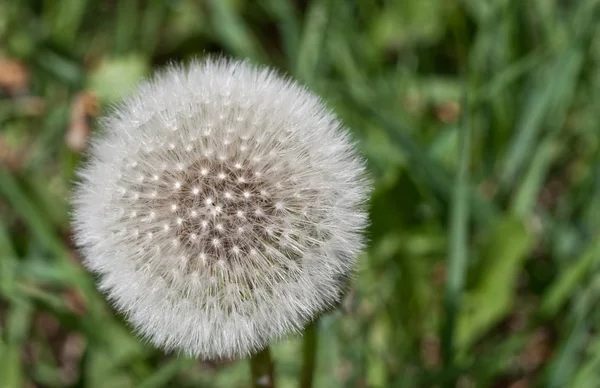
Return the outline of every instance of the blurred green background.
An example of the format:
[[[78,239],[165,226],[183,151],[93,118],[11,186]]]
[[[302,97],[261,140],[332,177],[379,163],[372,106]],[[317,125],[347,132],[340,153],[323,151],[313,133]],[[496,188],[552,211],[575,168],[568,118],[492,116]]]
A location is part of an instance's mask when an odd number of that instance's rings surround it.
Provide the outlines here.
[[[83,270],[71,243],[68,200],[76,166],[83,160],[87,137],[95,129],[94,120],[155,67],[209,53],[222,53],[277,67],[318,92],[350,127],[368,161],[376,187],[371,204],[370,244],[342,307],[320,319],[315,387],[600,387],[600,339],[598,335],[600,282],[600,1],[594,0],[127,0],[0,0],[0,387],[246,387],[250,372],[246,361],[209,363],[163,354],[139,341],[95,289],[92,277]],[[302,339],[294,336],[273,346],[279,387],[296,387],[302,360]]]

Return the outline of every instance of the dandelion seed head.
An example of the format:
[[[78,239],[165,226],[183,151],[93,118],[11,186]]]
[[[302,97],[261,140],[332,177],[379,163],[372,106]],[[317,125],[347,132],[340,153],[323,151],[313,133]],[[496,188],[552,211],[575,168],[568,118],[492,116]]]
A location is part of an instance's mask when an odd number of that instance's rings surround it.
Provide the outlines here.
[[[103,135],[97,135],[87,163],[79,172],[80,182],[74,195],[74,224],[76,241],[81,250],[87,267],[100,277],[100,287],[141,335],[165,351],[178,351],[206,359],[249,355],[290,332],[298,331],[317,314],[339,301],[343,279],[348,278],[364,245],[362,234],[368,220],[364,205],[370,192],[363,162],[346,130],[318,98],[297,84],[265,68],[256,68],[245,62],[209,58],[186,67],[172,66],[144,83],[103,121]]]

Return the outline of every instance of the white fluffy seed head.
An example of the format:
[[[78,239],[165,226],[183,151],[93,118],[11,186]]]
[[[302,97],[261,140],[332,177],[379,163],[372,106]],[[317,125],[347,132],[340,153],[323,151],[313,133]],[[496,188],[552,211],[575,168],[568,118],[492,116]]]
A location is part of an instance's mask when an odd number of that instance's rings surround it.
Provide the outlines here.
[[[345,279],[350,275],[357,255],[363,247],[362,233],[368,221],[364,205],[370,192],[364,165],[348,135],[334,115],[326,109],[318,98],[297,84],[267,69],[224,59],[209,59],[183,67],[171,67],[143,85],[102,122],[103,132],[93,143],[88,164],[79,171],[81,179],[74,196],[74,225],[76,242],[81,248],[86,266],[100,277],[100,288],[141,334],[158,347],[204,358],[245,356],[285,334],[299,330],[317,314],[338,301]]]

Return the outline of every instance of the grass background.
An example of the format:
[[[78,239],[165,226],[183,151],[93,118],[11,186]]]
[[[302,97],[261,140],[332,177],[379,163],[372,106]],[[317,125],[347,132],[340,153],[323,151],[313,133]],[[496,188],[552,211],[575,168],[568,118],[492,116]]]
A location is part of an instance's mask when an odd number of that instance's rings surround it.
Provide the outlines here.
[[[362,257],[355,281],[340,310],[321,318],[315,387],[599,387],[600,375],[600,339],[597,335],[600,272],[600,0],[172,0],[168,1],[64,0],[2,0],[0,12],[0,387],[248,387],[249,364],[243,361],[206,363],[160,353],[139,341],[103,299],[84,270],[70,240],[68,197],[77,164],[84,158],[85,139],[94,128],[94,118],[157,66],[210,53],[223,53],[274,66],[300,80],[323,97],[352,130],[367,158],[376,185],[371,204],[370,250]],[[280,387],[296,386],[302,357],[301,338],[294,337],[273,346]]]

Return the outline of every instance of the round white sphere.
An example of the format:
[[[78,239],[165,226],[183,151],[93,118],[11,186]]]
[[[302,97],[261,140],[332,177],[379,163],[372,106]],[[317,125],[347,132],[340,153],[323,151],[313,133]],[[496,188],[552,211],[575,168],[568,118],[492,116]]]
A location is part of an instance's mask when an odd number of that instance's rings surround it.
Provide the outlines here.
[[[145,339],[167,351],[175,350],[206,359],[249,355],[288,333],[301,330],[314,316],[338,301],[343,287],[364,244],[363,231],[368,221],[365,204],[370,191],[364,164],[346,130],[317,97],[298,84],[265,68],[255,67],[245,62],[222,59],[208,59],[185,66],[172,66],[141,85],[105,118],[90,150],[88,163],[79,170],[80,180],[73,197],[75,238],[87,267],[99,277],[99,288]]]

